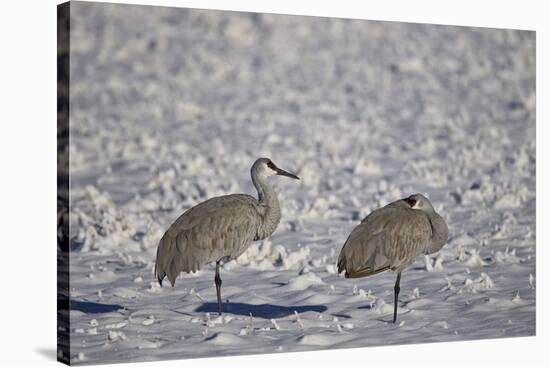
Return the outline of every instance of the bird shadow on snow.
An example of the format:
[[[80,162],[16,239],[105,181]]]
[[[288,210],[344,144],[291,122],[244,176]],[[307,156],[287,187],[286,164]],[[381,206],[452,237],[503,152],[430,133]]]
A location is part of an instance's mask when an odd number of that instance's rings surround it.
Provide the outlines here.
[[[71,300],[70,303],[70,309],[80,311],[87,314],[106,313],[113,312],[124,308],[120,305],[114,304],[103,304],[99,303]]]
[[[298,313],[302,313],[310,311],[322,313],[327,310],[327,306],[317,305],[293,306],[284,306],[268,304],[255,305],[243,303],[226,303],[222,305],[222,313],[226,313],[240,315],[249,316],[250,314],[254,317],[270,319],[273,318],[279,318],[292,315],[296,312]],[[217,303],[203,303],[202,305],[195,309],[195,312],[206,312],[217,313]]]

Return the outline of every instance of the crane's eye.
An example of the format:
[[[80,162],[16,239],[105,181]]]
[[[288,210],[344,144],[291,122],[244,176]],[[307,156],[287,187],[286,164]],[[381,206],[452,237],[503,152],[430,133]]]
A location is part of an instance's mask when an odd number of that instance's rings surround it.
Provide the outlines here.
[[[417,200],[412,197],[410,197],[406,199],[406,201],[410,207],[414,207],[417,202]]]
[[[275,170],[276,170],[276,167],[272,161],[271,160],[267,162],[267,165],[270,169]]]

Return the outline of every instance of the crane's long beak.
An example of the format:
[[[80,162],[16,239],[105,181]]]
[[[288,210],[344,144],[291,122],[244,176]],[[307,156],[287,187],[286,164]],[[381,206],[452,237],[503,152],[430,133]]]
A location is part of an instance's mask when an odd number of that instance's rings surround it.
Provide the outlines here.
[[[295,179],[300,179],[299,177],[293,174],[283,170],[279,168],[276,168],[277,175],[280,175],[289,177]]]

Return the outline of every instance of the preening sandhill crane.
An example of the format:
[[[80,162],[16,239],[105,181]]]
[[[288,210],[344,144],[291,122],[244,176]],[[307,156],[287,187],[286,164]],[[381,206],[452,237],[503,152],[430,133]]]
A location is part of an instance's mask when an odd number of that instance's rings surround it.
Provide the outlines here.
[[[246,194],[237,194],[215,197],[198,204],[185,212],[170,226],[161,239],[158,246],[155,268],[155,274],[161,286],[163,278],[167,277],[173,287],[180,272],[194,272],[200,269],[204,264],[216,262],[216,269],[214,278],[217,292],[218,312],[221,316],[221,286],[222,282],[219,272],[220,263],[239,257],[249,246],[252,241],[261,240],[270,236],[278,225],[281,218],[281,211],[275,191],[267,182],[268,176],[279,175],[299,179],[299,177],[279,168],[268,158],[258,158],[251,168],[251,175],[252,181],[258,193],[258,199]]]
[[[424,196],[420,194],[415,194],[406,198],[391,203],[381,208],[375,210],[365,217],[359,225],[354,228],[345,243],[339,255],[338,262],[338,273],[345,271],[345,278],[354,278],[365,277],[389,270],[397,272],[397,277],[394,288],[394,307],[393,324],[397,318],[397,309],[401,272],[415,261],[416,257],[421,254],[431,254],[440,250],[447,241],[448,235],[448,227],[444,220],[434,209],[430,201]]]

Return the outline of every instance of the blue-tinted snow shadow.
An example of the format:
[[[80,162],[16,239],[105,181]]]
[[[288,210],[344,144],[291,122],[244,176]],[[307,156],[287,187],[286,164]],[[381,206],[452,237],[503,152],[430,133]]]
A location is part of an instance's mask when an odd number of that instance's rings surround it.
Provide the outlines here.
[[[103,313],[113,312],[124,308],[120,305],[114,304],[103,304],[99,303],[71,300],[70,305],[71,310],[75,310],[80,311],[84,313],[90,314]]]
[[[310,311],[322,313],[327,310],[327,306],[317,305],[293,306],[284,306],[268,304],[263,304],[257,305],[242,303],[224,303],[222,306],[222,313],[249,316],[250,314],[254,317],[270,319],[271,318],[279,318],[292,315],[296,312],[298,313],[302,313]],[[217,313],[217,303],[203,303],[202,305],[195,309],[195,312],[204,312]]]
[[[373,305],[369,304],[368,304],[361,306],[357,307],[357,309],[367,309],[369,310],[373,308]]]

